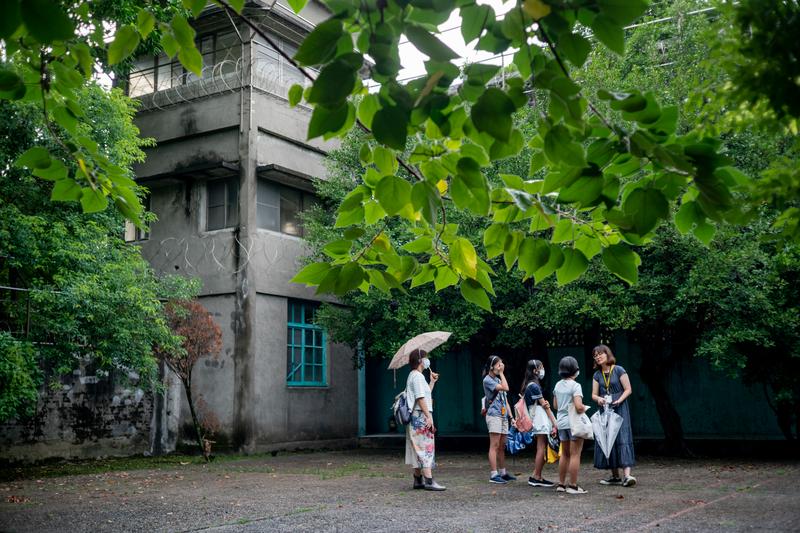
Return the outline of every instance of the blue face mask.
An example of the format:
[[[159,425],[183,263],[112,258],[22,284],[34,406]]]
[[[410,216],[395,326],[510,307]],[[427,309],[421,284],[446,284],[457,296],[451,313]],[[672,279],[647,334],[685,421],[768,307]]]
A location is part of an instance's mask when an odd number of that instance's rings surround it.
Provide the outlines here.
[[[423,369],[429,369],[431,364],[429,359],[427,358],[426,358],[422,360],[423,365]]]

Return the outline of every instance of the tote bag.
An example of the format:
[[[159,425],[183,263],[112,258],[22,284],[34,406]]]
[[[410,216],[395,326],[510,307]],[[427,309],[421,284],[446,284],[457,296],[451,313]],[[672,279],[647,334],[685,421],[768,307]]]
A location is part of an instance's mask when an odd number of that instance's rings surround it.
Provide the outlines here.
[[[535,404],[529,409],[529,414],[533,423],[533,434],[550,434],[552,426],[545,410],[541,405]]]
[[[593,431],[592,424],[588,416],[584,413],[578,414],[573,403],[570,403],[568,410],[570,428],[572,436],[585,439],[593,439]]]

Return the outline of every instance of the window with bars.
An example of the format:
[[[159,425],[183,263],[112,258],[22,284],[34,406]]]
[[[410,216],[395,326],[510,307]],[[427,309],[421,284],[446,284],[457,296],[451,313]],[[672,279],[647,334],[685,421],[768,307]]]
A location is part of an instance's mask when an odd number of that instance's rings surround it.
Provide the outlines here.
[[[232,227],[236,225],[238,220],[238,178],[229,178],[210,181],[207,184],[207,194],[206,227],[208,231]]]
[[[326,333],[323,328],[313,323],[314,314],[319,304],[300,300],[288,300],[287,363],[287,386],[327,386],[326,341]]]

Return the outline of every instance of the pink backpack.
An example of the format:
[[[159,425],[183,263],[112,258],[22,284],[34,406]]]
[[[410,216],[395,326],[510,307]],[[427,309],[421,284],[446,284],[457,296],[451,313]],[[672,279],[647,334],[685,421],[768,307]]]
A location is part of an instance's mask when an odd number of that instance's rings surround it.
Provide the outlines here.
[[[533,427],[533,423],[528,413],[528,410],[524,398],[522,398],[515,404],[516,424],[516,429],[523,433],[532,431]]]

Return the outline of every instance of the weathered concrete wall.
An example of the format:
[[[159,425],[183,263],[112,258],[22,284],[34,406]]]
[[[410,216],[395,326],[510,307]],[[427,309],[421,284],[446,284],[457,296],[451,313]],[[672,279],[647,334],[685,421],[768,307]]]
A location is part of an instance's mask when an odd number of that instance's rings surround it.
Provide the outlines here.
[[[127,378],[121,375],[99,375],[89,368],[82,368],[69,375],[61,377],[59,388],[42,387],[34,416],[28,419],[0,425],[0,461],[35,461],[50,458],[82,458],[106,456],[126,456],[148,452],[150,448],[150,429],[152,410],[152,395],[138,386],[138,378],[134,373]]]
[[[287,368],[287,312],[288,304],[286,298],[259,294],[257,301],[257,319],[256,328],[258,332],[256,366],[256,388],[258,405],[256,411],[257,449],[270,449],[276,445],[310,441],[354,438],[357,434],[358,416],[357,373],[353,366],[350,349],[329,342],[327,348],[327,387],[289,387],[286,382]]]

